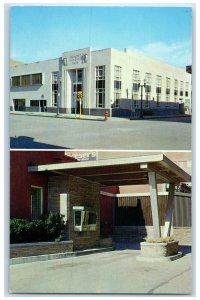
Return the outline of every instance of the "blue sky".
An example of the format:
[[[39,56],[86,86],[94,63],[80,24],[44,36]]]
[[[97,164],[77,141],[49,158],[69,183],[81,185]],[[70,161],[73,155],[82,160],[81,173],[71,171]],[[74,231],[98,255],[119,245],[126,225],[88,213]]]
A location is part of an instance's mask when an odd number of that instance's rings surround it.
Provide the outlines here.
[[[143,52],[145,54],[178,66],[183,67],[192,63],[192,7],[165,7],[157,6],[153,7],[123,6],[46,6],[15,6],[11,8],[10,54],[11,58],[17,60],[25,62],[31,62],[60,57],[64,51],[79,49],[86,47],[90,47],[95,50],[105,48],[116,48],[120,50],[127,48],[134,50]]]

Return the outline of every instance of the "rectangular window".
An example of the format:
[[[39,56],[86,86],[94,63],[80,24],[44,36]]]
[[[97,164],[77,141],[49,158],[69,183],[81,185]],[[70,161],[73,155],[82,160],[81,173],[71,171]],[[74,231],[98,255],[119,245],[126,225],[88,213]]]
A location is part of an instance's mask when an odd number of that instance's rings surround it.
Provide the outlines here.
[[[184,82],[182,81],[180,81],[180,96],[183,96],[184,90]]]
[[[105,66],[97,66],[96,69],[96,107],[103,108],[105,107]]]
[[[83,69],[78,69],[77,72],[77,76],[78,82],[81,82],[82,84],[83,78]]]
[[[122,67],[118,66],[115,65],[114,68],[114,107],[116,108],[120,107],[121,91],[122,81],[121,83]]]
[[[114,83],[114,89],[120,89],[121,91],[121,81],[115,80]]]
[[[52,106],[56,107],[57,106],[58,92],[58,78],[59,72],[52,72]]]
[[[148,95],[151,91],[151,86],[146,84],[145,89],[145,91]]]
[[[11,86],[14,87],[19,87],[20,85],[20,76],[14,76],[10,79],[12,79],[11,82]]]
[[[140,71],[138,70],[133,70],[133,80],[132,78],[133,84],[133,91],[131,92],[135,93],[138,93],[139,91],[140,74]]]
[[[133,108],[138,108],[139,107],[139,103],[138,98],[137,100],[133,100]]]
[[[175,79],[174,82],[174,100],[175,106],[178,100],[178,80]]]
[[[96,69],[96,80],[105,80],[105,66],[97,66]]]
[[[38,84],[42,84],[42,73],[39,73],[35,74],[30,74],[17,76],[11,77],[11,81],[12,87],[27,86]]]
[[[189,95],[189,84],[187,81],[185,84],[185,97],[188,97]]]
[[[156,77],[156,95],[157,107],[161,106],[160,105],[161,98],[162,86],[162,76],[158,75]]]
[[[156,87],[156,94],[161,94],[161,87]]]
[[[36,219],[40,218],[43,212],[43,189],[40,187],[31,186],[31,215],[32,219]]]
[[[170,91],[171,79],[167,77],[166,80],[166,95],[170,95]]]
[[[39,106],[39,100],[30,100],[30,106]]]
[[[133,104],[133,108],[138,108],[139,106],[139,89],[140,75],[140,71],[138,70],[133,69],[132,80],[132,96]]]
[[[145,107],[147,107],[148,109],[149,105],[149,101],[151,98],[151,88],[152,74],[150,73],[146,73],[145,76],[145,99],[146,99],[145,103]]]
[[[32,85],[41,84],[42,84],[42,73],[38,73],[36,74],[32,74]]]
[[[139,84],[137,83],[133,83],[133,92],[135,92],[135,93],[139,91]]]
[[[166,96],[165,95],[166,99],[165,97],[166,100],[166,104],[165,104],[167,108],[169,105],[170,97],[170,93],[171,79],[167,77],[166,80],[166,92],[165,90]]]
[[[75,206],[73,207],[74,215],[74,231],[80,231],[78,232],[89,231],[96,231],[97,229],[97,213],[93,211],[90,211],[90,209],[83,206]]]
[[[30,75],[22,75],[21,78],[21,85],[23,86],[27,86],[31,85]]]

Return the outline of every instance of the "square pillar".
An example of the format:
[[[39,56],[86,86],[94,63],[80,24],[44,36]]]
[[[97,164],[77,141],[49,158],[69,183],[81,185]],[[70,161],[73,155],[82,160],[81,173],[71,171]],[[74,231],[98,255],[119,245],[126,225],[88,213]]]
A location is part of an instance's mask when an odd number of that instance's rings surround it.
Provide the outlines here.
[[[60,194],[60,214],[64,215],[64,218],[63,219],[65,222],[68,221],[68,200],[69,202],[68,198],[69,198],[67,193],[62,193],[64,194]]]
[[[168,200],[166,216],[165,220],[165,224],[164,228],[163,237],[165,237],[170,236],[171,232],[172,216],[174,205],[174,201],[175,187],[175,183],[170,183],[169,187],[169,191]]]
[[[153,222],[154,232],[154,237],[155,239],[159,239],[161,236],[160,222],[159,217],[158,200],[157,188],[156,177],[156,173],[154,172],[148,172],[149,181],[150,189],[150,194],[151,206]]]

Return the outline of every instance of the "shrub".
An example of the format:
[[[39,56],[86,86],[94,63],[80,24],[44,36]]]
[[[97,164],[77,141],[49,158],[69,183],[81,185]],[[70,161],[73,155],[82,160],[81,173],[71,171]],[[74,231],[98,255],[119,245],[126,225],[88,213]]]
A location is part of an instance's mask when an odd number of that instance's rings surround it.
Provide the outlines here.
[[[61,239],[62,233],[65,228],[65,223],[63,219],[63,216],[58,213],[54,213],[50,212],[50,213],[44,216],[40,219],[36,220],[19,219],[15,218],[10,220],[10,243],[36,242],[45,241],[53,241],[58,238]]]
[[[44,223],[46,236],[47,236],[49,240],[53,240],[59,237],[64,229],[65,229],[65,223],[63,219],[63,215],[60,215],[60,213],[54,213],[50,212],[47,216],[44,217]]]

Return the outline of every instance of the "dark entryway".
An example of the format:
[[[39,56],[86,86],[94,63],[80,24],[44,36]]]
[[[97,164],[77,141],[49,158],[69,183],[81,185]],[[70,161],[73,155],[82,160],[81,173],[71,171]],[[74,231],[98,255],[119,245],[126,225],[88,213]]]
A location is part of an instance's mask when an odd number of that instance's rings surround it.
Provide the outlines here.
[[[120,198],[122,199],[117,199],[115,202],[115,226],[143,226],[145,225],[145,221],[141,204],[141,200],[139,199],[124,199]]]

